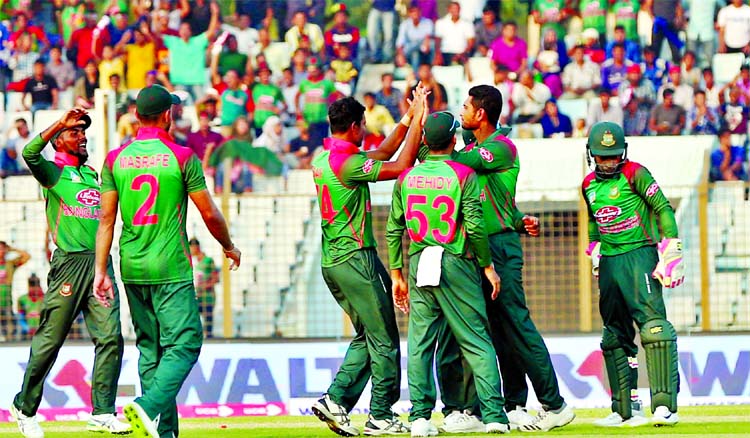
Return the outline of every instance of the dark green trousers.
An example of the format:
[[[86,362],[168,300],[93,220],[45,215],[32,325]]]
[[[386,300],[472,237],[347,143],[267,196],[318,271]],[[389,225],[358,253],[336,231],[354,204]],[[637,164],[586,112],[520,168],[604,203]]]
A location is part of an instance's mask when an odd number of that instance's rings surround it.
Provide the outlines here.
[[[129,303],[136,336],[136,344],[140,354],[138,367],[142,390],[142,394],[136,401],[152,419],[161,414],[158,430],[161,437],[166,438],[179,435],[176,398],[181,387],[198,358],[203,342],[202,329],[193,281],[148,285],[124,284]]]
[[[370,411],[375,419],[386,419],[392,417],[392,405],[400,399],[401,373],[399,335],[391,296],[390,277],[380,261],[374,248],[358,251],[348,260],[335,266],[322,268],[323,277],[333,296],[352,321],[356,334],[332,383],[327,391],[332,400],[345,407],[348,411],[352,409],[360,397],[369,379],[372,378],[372,387]]]
[[[666,319],[666,312],[662,294],[662,284],[651,276],[658,262],[658,254],[655,246],[645,246],[618,256],[602,256],[600,263],[599,289],[600,293],[599,306],[603,324],[615,334],[626,353],[630,356],[636,356],[637,348],[635,341],[636,330],[633,321],[639,328],[648,321],[656,319]]]
[[[25,372],[21,391],[15,396],[14,404],[24,415],[34,416],[41,402],[44,382],[54,364],[73,323],[79,314],[83,312],[85,322],[95,348],[95,356],[92,377],[92,396],[93,414],[115,413],[115,402],[123,352],[123,342],[120,323],[120,304],[117,290],[111,307],[107,308],[100,305],[93,294],[95,252],[66,253],[58,249],[54,252],[48,277],[48,289],[43,301],[39,327],[31,342],[30,357]],[[109,275],[114,279],[111,262],[108,266]]]
[[[410,258],[409,284],[410,298],[408,353],[408,378],[412,406],[410,421],[422,418],[429,419],[435,406],[436,396],[433,367],[437,342],[445,323],[453,334],[463,356],[474,372],[474,381],[485,422],[509,422],[503,410],[504,401],[500,389],[500,377],[497,366],[496,355],[491,343],[484,299],[482,295],[480,275],[475,261],[444,253],[442,261],[442,273],[439,287],[416,287],[416,276],[421,252]],[[460,364],[460,357],[454,356]]]

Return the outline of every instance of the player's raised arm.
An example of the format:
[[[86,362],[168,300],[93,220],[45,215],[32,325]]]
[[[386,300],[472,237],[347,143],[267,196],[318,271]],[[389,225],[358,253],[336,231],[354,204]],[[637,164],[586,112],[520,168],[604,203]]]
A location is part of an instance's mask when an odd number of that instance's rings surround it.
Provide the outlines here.
[[[414,115],[415,102],[414,99],[409,101],[409,107],[406,113],[395,127],[378,148],[367,153],[368,158],[370,158],[381,161],[387,161],[391,159],[393,155],[397,152],[407,133]],[[420,81],[417,87],[417,92],[422,93],[426,92]]]
[[[405,145],[398,159],[394,162],[384,162],[377,178],[379,181],[396,179],[402,172],[413,165],[416,159],[422,139],[422,131],[428,111],[426,96],[426,92],[418,90],[415,94],[414,112],[406,138]]]

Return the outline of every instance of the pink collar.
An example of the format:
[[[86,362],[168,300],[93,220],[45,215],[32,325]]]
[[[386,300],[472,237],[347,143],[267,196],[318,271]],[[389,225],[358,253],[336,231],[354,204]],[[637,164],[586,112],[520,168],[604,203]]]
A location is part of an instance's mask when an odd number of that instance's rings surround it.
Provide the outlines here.
[[[80,166],[80,159],[77,157],[71,154],[63,152],[56,152],[54,158],[55,164],[61,167],[69,166],[78,167]]]
[[[324,140],[324,149],[333,152],[337,153],[354,154],[359,152],[359,147],[356,145],[347,141],[333,137],[325,137]]]
[[[135,140],[142,140],[157,139],[166,141],[174,143],[174,139],[170,136],[168,132],[161,128],[153,127],[141,127],[138,131]]]

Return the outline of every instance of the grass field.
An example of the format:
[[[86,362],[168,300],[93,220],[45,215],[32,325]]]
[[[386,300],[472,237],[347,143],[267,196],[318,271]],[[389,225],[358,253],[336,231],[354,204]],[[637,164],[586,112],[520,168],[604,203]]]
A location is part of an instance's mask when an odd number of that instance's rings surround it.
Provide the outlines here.
[[[595,427],[590,422],[607,414],[604,409],[578,410],[576,421],[563,429],[559,429],[546,434],[525,434],[514,432],[515,436],[534,437],[550,436],[583,437],[638,436],[643,437],[659,436],[682,437],[750,437],[750,406],[711,406],[707,407],[688,407],[680,409],[681,422],[675,427],[656,428],[649,426],[632,429],[606,429]],[[218,419],[182,420],[180,438],[202,438],[225,437],[229,438],[260,437],[337,437],[321,422],[313,417],[241,417]],[[94,438],[102,435],[86,432],[85,423],[67,422],[42,423],[46,438],[69,437],[89,437]],[[21,436],[14,423],[0,424],[0,437]],[[365,420],[365,416],[354,416],[354,423],[361,426]],[[439,435],[442,436],[488,436],[474,434],[454,435]],[[436,415],[432,420],[438,424],[441,420],[440,415]]]

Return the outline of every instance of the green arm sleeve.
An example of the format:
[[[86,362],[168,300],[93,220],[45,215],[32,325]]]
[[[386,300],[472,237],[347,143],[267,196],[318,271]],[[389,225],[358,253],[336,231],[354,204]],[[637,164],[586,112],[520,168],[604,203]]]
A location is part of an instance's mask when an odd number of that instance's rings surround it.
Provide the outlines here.
[[[41,153],[47,144],[39,135],[32,139],[24,148],[22,154],[24,160],[35,178],[40,184],[46,188],[54,186],[59,179],[62,173],[61,169],[53,163],[43,158]]]
[[[480,146],[476,146],[468,151],[464,150],[453,153],[451,157],[452,160],[470,167],[478,173],[486,173],[501,172],[513,168],[516,164],[516,151],[502,141],[490,141],[484,143]]]
[[[113,174],[106,161],[101,172],[101,193],[106,193],[112,191],[118,191],[115,183]]]
[[[471,248],[481,267],[488,267],[492,262],[487,231],[484,223],[482,207],[479,198],[479,185],[475,174],[471,174],[465,181],[461,197],[461,210],[463,217],[465,230],[467,234]]]
[[[659,218],[659,222],[663,235],[667,238],[678,238],[678,229],[673,208],[657,183],[648,170],[644,167],[640,167],[635,173],[632,184],[638,194],[644,199],[646,203]]]
[[[184,179],[187,192],[190,193],[201,191],[207,188],[203,171],[197,156],[192,155],[185,164],[184,173]]]
[[[526,234],[525,225],[524,227],[523,218],[526,215],[515,206],[512,219],[513,229],[522,234]]]
[[[401,182],[399,179],[394,186],[391,208],[386,227],[386,240],[388,249],[390,269],[401,269],[403,264],[402,238],[405,227],[405,219],[401,195]]]
[[[368,182],[376,182],[384,162],[373,159],[367,157],[365,153],[357,153],[348,158],[342,169],[341,176],[343,180],[346,184]]]
[[[588,234],[589,242],[599,241],[600,239],[599,229],[597,224],[594,219],[594,217],[587,199],[586,196],[585,191],[582,187],[582,196],[586,203],[586,207],[588,219]]]

